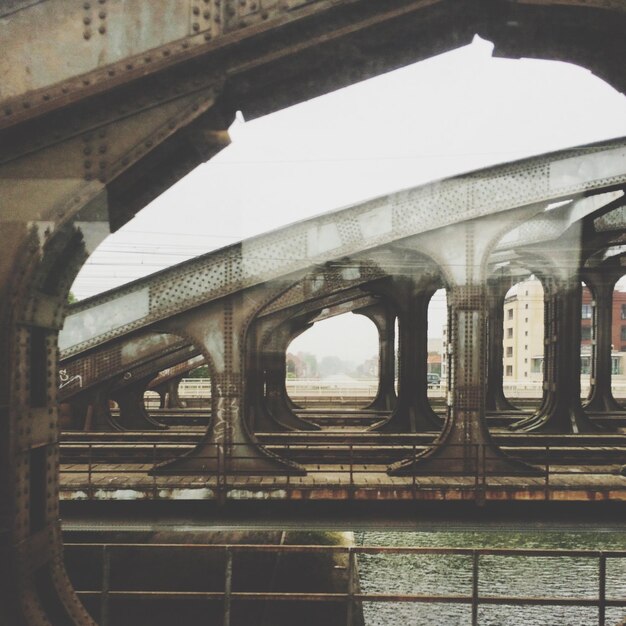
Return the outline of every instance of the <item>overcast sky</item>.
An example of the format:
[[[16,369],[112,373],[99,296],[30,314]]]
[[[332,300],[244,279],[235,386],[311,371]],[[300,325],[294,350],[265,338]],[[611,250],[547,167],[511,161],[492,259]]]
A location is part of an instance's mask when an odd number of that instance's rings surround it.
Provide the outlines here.
[[[137,217],[103,243],[81,271],[72,289],[79,300],[186,259],[283,225],[377,196],[447,176],[556,149],[626,135],[626,98],[583,68],[553,61],[493,59],[491,43],[476,38],[473,44],[252,121],[237,120],[230,129],[232,144],[209,162],[202,165],[145,208]],[[344,325],[355,325],[348,315],[348,321],[337,327],[335,349],[344,338],[357,360],[371,356],[369,347],[360,351]],[[440,298],[433,303],[432,334],[440,336],[444,306]],[[302,337],[320,356],[319,336]]]

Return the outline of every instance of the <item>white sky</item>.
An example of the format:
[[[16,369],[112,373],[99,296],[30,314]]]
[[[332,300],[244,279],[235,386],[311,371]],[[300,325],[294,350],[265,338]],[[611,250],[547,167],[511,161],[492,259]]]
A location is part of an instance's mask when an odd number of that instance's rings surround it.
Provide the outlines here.
[[[232,144],[209,162],[200,166],[145,208],[135,219],[109,238],[94,253],[76,279],[72,290],[79,300],[213,249],[305,218],[380,195],[458,173],[556,149],[626,135],[626,98],[583,68],[563,63],[537,60],[510,60],[491,57],[492,44],[476,38],[473,44],[249,122],[236,121],[230,129]],[[431,326],[435,336],[440,336],[444,307],[442,299],[434,301]],[[359,360],[362,356],[350,334],[337,329],[337,341],[345,340]],[[344,316],[344,330],[355,327],[351,316]],[[311,336],[311,349],[317,344]]]

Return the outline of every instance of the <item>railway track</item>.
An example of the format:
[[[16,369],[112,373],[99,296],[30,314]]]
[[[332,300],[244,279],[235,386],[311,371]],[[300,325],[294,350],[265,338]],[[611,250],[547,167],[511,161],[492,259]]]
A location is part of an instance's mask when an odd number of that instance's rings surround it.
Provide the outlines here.
[[[271,451],[300,463],[334,464],[339,463],[389,463],[429,449],[437,433],[401,434],[330,432],[293,432],[289,433],[258,433],[258,439]],[[61,442],[61,462],[65,464],[100,463],[156,463],[179,456],[193,449],[203,434],[201,430],[176,432],[82,433],[66,433]],[[499,432],[494,434],[495,441],[505,451],[515,457],[538,463],[552,462],[591,465],[626,465],[626,435],[609,433],[578,435],[531,434]]]

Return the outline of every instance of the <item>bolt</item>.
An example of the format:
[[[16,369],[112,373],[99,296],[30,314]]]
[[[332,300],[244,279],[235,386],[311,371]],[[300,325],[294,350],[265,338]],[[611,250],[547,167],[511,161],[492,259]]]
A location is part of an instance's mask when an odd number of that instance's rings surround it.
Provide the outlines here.
[[[91,37],[91,31],[88,29],[86,29],[83,34],[83,36],[85,40],[89,40]]]
[[[89,16],[85,16],[83,19],[83,23],[86,25],[92,24],[91,23],[91,18]]]
[[[98,30],[100,34],[104,34],[106,31],[106,27],[103,25],[101,25]]]
[[[198,23],[193,23],[193,30],[197,32],[198,30],[199,32],[199,28],[200,28]]]
[[[102,10],[99,13],[100,20],[101,19],[105,19],[107,14],[106,15],[106,11]]]
[[[194,6],[193,10],[193,14],[195,15],[199,15],[200,11],[199,7],[195,6]]]

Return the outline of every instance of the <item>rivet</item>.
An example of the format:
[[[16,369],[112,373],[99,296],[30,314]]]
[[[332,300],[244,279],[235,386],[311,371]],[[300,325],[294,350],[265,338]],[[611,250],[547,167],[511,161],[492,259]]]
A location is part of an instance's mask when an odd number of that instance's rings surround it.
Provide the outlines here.
[[[111,69],[108,71],[108,75],[112,77],[113,76],[115,75],[115,71]]]
[[[69,88],[65,86],[63,87],[62,88],[62,92],[63,94],[67,94],[69,92]]]
[[[197,32],[198,30],[199,32],[199,28],[200,28],[198,23],[193,23],[193,30]]]
[[[92,163],[90,160],[85,160],[84,163],[84,167],[87,168],[87,169],[91,167]]]
[[[85,2],[83,5],[83,7],[85,10],[89,10],[91,6],[89,2]]]
[[[210,18],[210,11],[206,10],[203,14],[204,19],[207,20]]]
[[[24,109],[28,109],[30,107],[30,103],[26,101],[22,103],[22,105]]]
[[[268,19],[269,15],[267,12],[263,12],[261,15],[262,19],[264,20]]]
[[[98,29],[98,30],[100,34],[104,34],[106,31],[106,27],[103,25],[101,25]]]
[[[126,70],[132,70],[133,68],[133,64],[130,64],[130,63],[126,65]]]
[[[86,26],[87,25],[91,24],[91,18],[88,16],[87,16],[83,18],[83,22]]]
[[[106,0],[99,0],[100,5],[101,4],[105,4]]]
[[[189,47],[189,43],[186,41],[185,40],[182,44],[182,48],[185,49],[187,49]]]
[[[104,154],[106,151],[107,150],[106,145],[100,145],[98,149],[98,150],[100,154]]]
[[[163,56],[168,56],[170,55],[170,51],[167,49],[162,52]]]
[[[90,80],[88,79],[83,79],[83,85],[87,86],[88,85],[90,84]]]
[[[106,11],[102,10],[99,13],[100,20],[101,19],[105,19],[107,14],[106,15]]]
[[[199,7],[195,6],[194,8],[193,6],[193,14],[195,15],[199,15],[200,11]]]
[[[144,62],[148,63],[151,62],[152,58],[150,56],[146,56],[145,58],[144,56]]]
[[[210,33],[205,33],[204,38],[207,41],[211,40],[212,36]]]
[[[88,29],[84,31],[83,35],[84,39],[88,40],[89,39],[91,38],[91,31]]]
[[[48,94],[44,94],[42,97],[42,98],[44,101],[48,101],[50,99],[50,95]]]

